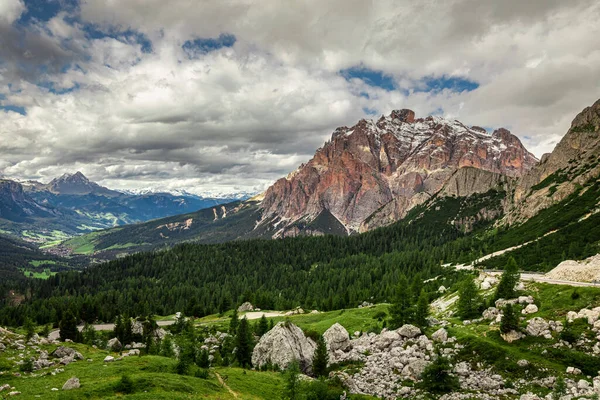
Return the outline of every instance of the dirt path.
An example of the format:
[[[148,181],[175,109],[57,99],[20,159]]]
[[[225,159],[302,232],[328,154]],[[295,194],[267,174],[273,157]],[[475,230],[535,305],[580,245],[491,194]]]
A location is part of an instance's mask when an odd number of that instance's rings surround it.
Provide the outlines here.
[[[229,391],[229,392],[234,398],[238,398],[238,396],[225,382],[220,375],[216,372],[214,372],[220,384]]]
[[[115,324],[95,324],[94,327],[96,331],[107,331],[114,330]],[[59,340],[59,330],[55,330],[51,331],[48,337],[49,340]],[[173,324],[176,322],[173,320],[162,320],[160,321],[156,321],[158,326],[168,326]],[[84,325],[79,325],[78,330],[82,332]]]
[[[286,314],[282,312],[273,311],[267,312],[258,311],[255,311],[251,312],[247,312],[241,316],[245,316],[248,320],[253,320],[261,318],[263,314],[264,316],[268,318],[284,316]]]

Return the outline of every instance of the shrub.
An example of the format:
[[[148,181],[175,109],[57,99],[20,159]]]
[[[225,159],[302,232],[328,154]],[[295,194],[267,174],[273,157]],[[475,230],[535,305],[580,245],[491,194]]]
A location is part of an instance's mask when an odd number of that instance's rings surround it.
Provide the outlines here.
[[[32,372],[33,370],[33,361],[29,358],[25,360],[24,361],[19,367],[19,370],[22,372]]]
[[[460,387],[458,379],[456,376],[450,374],[451,367],[449,361],[444,357],[438,355],[438,358],[426,367],[422,375],[422,381],[419,385],[424,389],[432,393],[437,394],[449,393],[455,391]]]
[[[209,373],[208,369],[200,368],[195,371],[194,376],[197,378],[204,379],[208,379],[209,375]]]
[[[134,390],[133,383],[132,379],[127,374],[123,374],[120,380],[117,384],[116,389],[117,392],[125,394],[129,394],[133,393]]]

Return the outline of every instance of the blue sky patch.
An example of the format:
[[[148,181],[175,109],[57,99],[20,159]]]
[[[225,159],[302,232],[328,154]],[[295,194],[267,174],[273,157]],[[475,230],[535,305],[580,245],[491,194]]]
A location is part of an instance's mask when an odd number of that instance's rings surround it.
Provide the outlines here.
[[[61,11],[72,11],[79,6],[79,0],[25,0],[24,2],[26,10],[21,16],[18,23],[25,25],[34,20],[47,21],[56,16]]]
[[[378,114],[378,111],[375,109],[366,107],[362,107],[364,108],[362,109],[364,113],[370,116],[374,116]]]
[[[91,24],[84,24],[83,29],[88,39],[96,39],[111,38],[128,43],[136,43],[140,45],[143,53],[151,53],[153,50],[152,43],[148,37],[145,34],[129,29],[122,31],[112,27],[107,31],[101,30],[98,26]]]
[[[232,47],[235,43],[237,39],[234,35],[230,34],[220,34],[218,38],[197,38],[193,40],[189,40],[185,42],[182,46],[183,50],[187,53],[190,58],[194,58],[196,54],[205,54],[212,51],[217,50],[224,47]]]
[[[3,105],[5,106],[0,105],[0,110],[9,111],[15,112],[25,116],[26,115],[27,115],[25,108],[20,106],[10,105]]]
[[[41,82],[36,85],[45,88],[51,93],[60,95],[70,93],[79,89],[80,87],[79,83],[75,83],[72,87],[68,88],[61,88],[59,89],[55,88],[55,86],[54,82]]]
[[[415,90],[416,92],[420,92],[441,91],[447,89],[456,92],[473,91],[479,87],[479,83],[458,77],[441,76],[443,77],[427,77],[422,80],[423,86]]]
[[[352,79],[359,79],[366,83],[367,85],[381,88],[387,91],[391,91],[395,89],[396,85],[393,77],[382,72],[361,66],[345,69],[340,71],[340,75],[344,77],[348,81]]]

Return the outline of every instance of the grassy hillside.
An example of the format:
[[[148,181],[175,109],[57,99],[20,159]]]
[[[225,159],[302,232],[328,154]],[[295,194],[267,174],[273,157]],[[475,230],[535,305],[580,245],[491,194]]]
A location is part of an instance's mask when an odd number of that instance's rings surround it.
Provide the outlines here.
[[[111,258],[124,253],[131,253],[169,247],[179,243],[194,241],[204,243],[219,243],[247,237],[260,236],[252,231],[260,217],[257,207],[247,202],[242,208],[240,201],[205,209],[192,213],[175,216],[91,233],[68,240],[61,245],[72,250],[76,254],[94,255],[101,258]]]

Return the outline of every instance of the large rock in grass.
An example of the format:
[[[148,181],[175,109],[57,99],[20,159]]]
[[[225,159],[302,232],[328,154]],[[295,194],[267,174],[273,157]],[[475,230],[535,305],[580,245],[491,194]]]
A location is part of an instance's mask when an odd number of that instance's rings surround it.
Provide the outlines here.
[[[344,351],[348,351],[351,347],[350,339],[349,334],[345,328],[338,323],[333,324],[323,335],[325,341],[328,349],[330,352],[334,352],[338,350]]]
[[[71,348],[62,346],[59,346],[52,354],[53,356],[61,359],[61,363],[66,365],[74,360],[83,360],[84,358],[82,354]],[[63,362],[64,359],[67,362]]]
[[[62,388],[62,390],[70,390],[80,388],[80,382],[78,378],[77,377],[73,377],[68,380],[65,383]]]
[[[123,346],[122,345],[118,338],[111,338],[107,343],[107,349],[112,351],[117,352],[121,350]]]
[[[531,336],[544,336],[550,333],[550,326],[547,321],[540,317],[536,317],[529,320],[526,330],[527,334]]]
[[[303,372],[309,372],[312,365],[312,361],[316,345],[314,341],[306,337],[301,329],[297,326],[288,322],[279,322],[274,328],[261,337],[252,354],[252,363],[255,367],[259,368],[269,363],[276,365],[281,368],[285,368],[294,360],[298,361]]]

